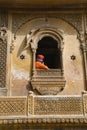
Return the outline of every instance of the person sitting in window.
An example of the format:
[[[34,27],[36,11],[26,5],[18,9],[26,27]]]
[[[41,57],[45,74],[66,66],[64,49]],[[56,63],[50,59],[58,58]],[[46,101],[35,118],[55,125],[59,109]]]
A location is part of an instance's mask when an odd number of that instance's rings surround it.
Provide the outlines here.
[[[44,55],[40,54],[38,55],[37,56],[35,65],[36,67],[36,69],[44,69],[48,70],[49,69],[48,66],[44,65]]]

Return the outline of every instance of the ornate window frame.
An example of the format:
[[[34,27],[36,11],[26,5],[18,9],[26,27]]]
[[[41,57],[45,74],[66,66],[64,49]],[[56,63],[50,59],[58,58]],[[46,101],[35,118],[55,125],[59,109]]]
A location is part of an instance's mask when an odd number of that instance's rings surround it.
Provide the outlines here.
[[[31,83],[33,87],[33,89],[37,89],[40,93],[41,94],[56,94],[60,91],[63,90],[63,89],[65,85],[65,81],[63,75],[63,50],[64,46],[63,39],[63,32],[60,30],[53,28],[47,27],[43,27],[43,28],[31,30],[32,31],[28,34],[27,35],[27,44],[29,44],[31,48],[32,52],[32,57],[33,55],[32,62],[33,62],[32,67],[32,72]],[[38,46],[38,42],[43,38],[47,36],[47,37],[51,37],[59,43],[58,45],[58,49],[60,49],[61,55],[60,53],[61,59],[60,57],[61,61],[61,69],[57,69],[43,70],[36,70],[35,65],[36,57],[36,53]],[[41,90],[41,88],[44,88],[42,87],[46,88],[46,86],[55,86],[55,90],[56,92],[46,92],[45,90]],[[56,91],[57,90],[56,87],[58,87],[58,91]],[[53,91],[53,87],[52,90],[50,91]],[[47,85],[44,84],[48,83],[47,84]]]
[[[60,49],[61,53],[61,67],[63,72],[63,61],[62,57],[64,44],[63,43],[63,37],[60,35],[63,35],[61,31],[59,30],[54,29],[50,28],[42,28],[40,29],[33,30],[29,33],[31,34],[27,34],[27,44],[30,44],[33,56],[33,68],[32,66],[33,73],[32,71],[33,75],[31,76],[35,76],[35,71],[36,71],[35,67],[36,55],[36,51],[38,47],[38,42],[43,38],[47,36],[49,36],[56,40],[59,44],[60,43],[59,45],[58,43],[58,48]]]

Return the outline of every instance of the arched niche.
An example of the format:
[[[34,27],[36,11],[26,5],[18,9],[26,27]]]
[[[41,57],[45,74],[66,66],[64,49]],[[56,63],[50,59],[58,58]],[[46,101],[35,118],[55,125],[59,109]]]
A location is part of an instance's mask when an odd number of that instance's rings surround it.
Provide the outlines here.
[[[59,46],[60,42],[59,44],[53,37],[48,36],[44,37],[38,42],[38,47],[36,51],[36,58],[38,54],[43,54],[45,57],[44,64],[46,65],[51,69],[61,69],[61,52]]]
[[[65,76],[66,82],[66,86],[64,90],[61,94],[74,94],[80,93],[84,86],[83,79],[83,74],[82,61],[79,48],[80,44],[77,38],[77,32],[75,28],[65,21],[59,18],[55,18],[54,16],[50,18],[47,18],[47,22],[44,16],[40,18],[40,17],[32,19],[28,21],[21,26],[16,33],[16,39],[14,44],[15,46],[15,48],[13,52],[12,59],[14,62],[16,66],[17,64],[24,67],[25,64],[25,70],[27,64],[27,71],[29,79],[26,80],[26,82],[31,81],[32,83],[33,89],[35,85],[39,87],[39,89],[41,89],[49,86],[51,86],[50,84],[52,84],[53,89],[58,93],[57,88],[58,90],[58,80],[65,81],[62,79],[64,79]],[[58,68],[52,69],[51,69],[48,71],[42,71],[44,70],[37,71],[35,68],[35,63],[38,46],[38,44],[44,37],[50,37],[55,40],[56,40],[60,48],[61,58],[61,69],[56,69]],[[27,55],[25,55],[25,61],[24,59],[22,63],[20,59],[19,61],[17,56],[16,58],[16,52],[17,54],[20,47],[23,49],[24,49],[22,45],[25,45],[24,47],[26,46],[26,43],[25,36],[27,39],[27,44],[28,48],[25,50]],[[41,87],[42,82],[41,81],[41,75],[44,80],[43,83],[45,84],[44,87]],[[73,54],[76,56],[76,60],[71,60],[71,58],[70,58]],[[14,85],[14,88],[18,88],[19,84],[19,81],[17,85]],[[80,62],[79,62],[78,66],[76,65],[78,60],[78,58]],[[24,89],[20,89],[20,91],[24,91]],[[57,80],[57,86],[55,81],[55,80]],[[51,87],[48,87],[49,91],[50,91],[50,89]],[[15,59],[17,59],[17,62],[15,62]],[[33,74],[31,76],[31,70]],[[35,81],[35,79],[37,81],[37,85]],[[79,89],[80,88],[78,92],[77,85]],[[80,80],[78,84],[78,79]],[[73,66],[76,68],[76,69],[73,68]],[[80,72],[80,74],[76,73],[79,72]],[[25,82],[24,85],[23,87],[25,87]],[[52,90],[51,88],[52,92],[55,91],[53,90]],[[25,41],[24,44],[23,43],[23,41]],[[63,76],[63,72],[64,74],[64,77]],[[61,88],[64,88],[64,84],[63,87]],[[44,91],[46,90],[47,92],[47,88]],[[76,71],[77,68],[78,71]],[[18,74],[20,73],[18,72],[17,72]],[[26,76],[22,77],[25,78],[25,77]],[[20,82],[22,81],[21,79]],[[49,82],[46,81],[48,80]],[[72,83],[73,80],[73,85]],[[69,87],[72,86],[74,87]],[[67,50],[68,48],[68,52]],[[63,57],[62,55],[63,53]],[[27,63],[26,61],[27,59]],[[32,70],[31,68],[32,66]]]

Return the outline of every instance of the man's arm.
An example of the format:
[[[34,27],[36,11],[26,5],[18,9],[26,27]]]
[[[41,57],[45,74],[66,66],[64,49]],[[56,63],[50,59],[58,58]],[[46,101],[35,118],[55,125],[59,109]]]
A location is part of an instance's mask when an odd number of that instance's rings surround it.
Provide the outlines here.
[[[44,69],[48,70],[49,69],[48,66],[45,65],[39,62],[36,62],[36,69]]]

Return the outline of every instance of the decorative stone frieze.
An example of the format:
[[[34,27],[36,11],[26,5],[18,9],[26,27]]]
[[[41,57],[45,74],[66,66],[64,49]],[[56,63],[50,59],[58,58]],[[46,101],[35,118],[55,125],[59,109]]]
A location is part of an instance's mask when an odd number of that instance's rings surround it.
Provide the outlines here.
[[[48,98],[44,99],[46,98],[39,100],[41,99],[37,97],[35,100],[35,114],[43,114],[41,115],[45,114],[43,115],[49,114],[47,115],[52,114],[53,114],[57,115],[55,114],[61,115],[74,114],[78,115],[76,114],[82,114],[82,104],[81,99],[77,98],[76,99],[74,98],[69,97],[71,98],[63,98],[65,97],[59,98],[60,97],[56,98],[55,97],[50,99],[51,98]]]
[[[54,14],[56,13],[50,13],[52,14],[48,13],[47,14],[45,13],[46,14],[42,13],[41,15],[39,14],[35,14],[37,15],[33,14],[33,15],[30,13],[24,13],[26,14],[20,13],[13,13],[12,16],[12,29],[14,33],[19,29],[22,24],[26,23],[26,22],[36,18],[36,19],[39,18],[46,18],[46,22],[47,20],[47,18],[60,18],[72,25],[76,30],[81,31],[82,31],[81,22],[82,24],[82,14],[78,13],[77,14],[69,13],[62,13],[61,14],[59,13]]]
[[[83,115],[82,99],[81,97],[77,96],[71,96],[73,97],[69,96],[68,97],[66,96],[51,96],[53,95],[49,96],[36,96],[34,95],[32,100],[33,102],[33,109],[32,107],[33,111],[33,114],[36,115]],[[30,102],[31,97],[29,96],[28,102]],[[28,107],[28,111],[32,110],[31,109],[31,107]]]
[[[14,124],[20,124],[20,125],[28,123],[26,124],[31,124],[35,125],[33,124],[37,125],[35,124],[39,125],[37,124],[41,125],[41,123],[48,125],[46,124],[49,123],[49,125],[54,124],[56,127],[58,123],[59,126],[62,122],[62,127],[63,125],[67,125],[67,124],[71,126],[71,125],[78,126],[83,125],[81,124],[87,125],[87,119],[85,116],[84,118],[78,117],[73,117],[69,118],[69,117],[64,118],[66,117],[61,118],[56,116],[55,117],[53,116],[41,117],[37,116],[39,117],[30,117],[32,118],[25,117],[19,118],[21,117],[15,117],[17,118],[13,117],[13,120],[10,116],[9,119],[0,119],[0,124],[6,125],[7,124],[11,124],[9,125]],[[75,130],[74,128],[73,130]]]
[[[59,123],[68,124],[87,124],[87,101],[86,103],[87,94],[85,93],[84,92],[82,96],[75,96],[77,95],[71,96],[35,96],[33,92],[29,92],[29,96],[27,97],[0,97],[0,124],[10,124],[15,123],[13,124],[22,123],[30,123],[28,124],[35,123],[56,123],[61,124]],[[9,118],[7,117],[8,115],[9,117]],[[17,116],[16,118],[14,117]]]

